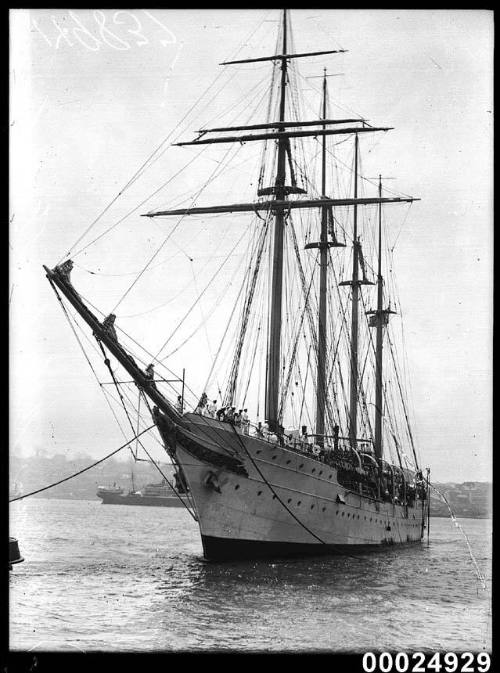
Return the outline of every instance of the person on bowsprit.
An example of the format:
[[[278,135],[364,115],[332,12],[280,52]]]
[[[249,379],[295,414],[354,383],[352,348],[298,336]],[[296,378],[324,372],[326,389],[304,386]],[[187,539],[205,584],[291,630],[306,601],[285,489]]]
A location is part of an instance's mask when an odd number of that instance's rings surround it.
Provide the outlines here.
[[[115,341],[118,342],[118,339],[115,326],[114,325],[116,318],[116,314],[111,314],[106,317],[102,323],[102,327],[106,334],[110,337]]]
[[[153,388],[157,389],[156,382],[155,384],[154,377],[155,373],[154,372],[154,366],[151,362],[147,367],[145,371],[146,377],[149,383]]]
[[[55,267],[55,271],[61,276],[62,276],[64,280],[70,283],[70,274],[74,266],[74,262],[70,259],[65,262]]]
[[[183,401],[181,396],[179,396],[178,395],[177,400],[174,406],[176,410],[179,414],[182,414],[183,412]]]

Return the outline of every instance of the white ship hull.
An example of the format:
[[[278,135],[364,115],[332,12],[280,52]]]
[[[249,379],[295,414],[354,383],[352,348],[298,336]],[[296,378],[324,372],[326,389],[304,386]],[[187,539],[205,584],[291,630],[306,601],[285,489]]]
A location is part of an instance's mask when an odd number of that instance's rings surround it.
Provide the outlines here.
[[[415,543],[421,541],[426,513],[426,502],[417,499],[412,508],[374,499],[348,489],[338,483],[336,469],[312,457],[261,439],[247,436],[231,425],[193,414],[184,416],[188,431],[178,435],[175,448],[175,456],[184,473],[196,510],[205,556],[210,559],[235,558],[253,558],[257,556],[318,554],[377,548],[383,545]],[[230,454],[241,462],[247,475],[213,462],[215,453],[223,460]],[[212,452],[211,457],[196,455],[192,439]]]

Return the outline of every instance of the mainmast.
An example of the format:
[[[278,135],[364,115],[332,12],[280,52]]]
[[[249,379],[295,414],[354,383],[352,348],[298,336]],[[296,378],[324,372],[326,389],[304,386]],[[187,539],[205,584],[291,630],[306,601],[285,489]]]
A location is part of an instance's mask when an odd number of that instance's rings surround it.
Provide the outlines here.
[[[269,326],[265,410],[265,417],[272,431],[278,430],[278,417],[281,347],[281,324],[282,302],[284,221],[285,217],[283,209],[276,209],[275,214],[272,270],[270,319]],[[281,136],[278,141],[277,170],[274,193],[276,201],[284,200],[286,193],[285,189],[287,144],[290,140],[285,136]],[[281,75],[279,121],[285,122],[287,71],[287,59],[283,58],[281,62]],[[283,44],[282,53],[287,55],[287,10],[283,9]]]
[[[318,329],[318,347],[316,393],[316,442],[323,447],[325,430],[325,418],[327,399],[327,369],[326,365],[327,357],[327,289],[328,259],[328,248],[333,247],[344,247],[344,244],[338,243],[333,230],[333,217],[331,205],[323,204],[321,208],[321,220],[320,241],[307,244],[304,248],[320,248],[320,273],[319,296]],[[321,187],[322,199],[326,199],[327,188],[326,183],[326,134],[322,138]],[[327,117],[327,76],[325,67],[323,78],[323,96],[322,109],[323,131],[326,127]],[[332,225],[331,236],[333,240],[328,240],[328,231],[330,221]]]

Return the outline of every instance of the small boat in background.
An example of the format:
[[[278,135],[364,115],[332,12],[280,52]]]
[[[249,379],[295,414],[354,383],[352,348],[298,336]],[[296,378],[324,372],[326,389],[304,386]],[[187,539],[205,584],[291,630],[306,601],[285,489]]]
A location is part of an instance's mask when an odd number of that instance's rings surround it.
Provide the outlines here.
[[[98,497],[112,497],[123,494],[123,488],[117,486],[115,482],[112,486],[105,487],[103,486],[98,486],[97,493]]]
[[[24,561],[24,558],[21,556],[17,539],[9,536],[9,570],[11,570],[13,564],[19,563]]]
[[[127,494],[124,493],[122,488],[115,486],[108,488],[98,486],[97,495],[102,500],[102,504],[129,505],[155,506],[172,507],[181,507],[189,504],[186,500],[175,494],[172,488],[167,483],[165,479],[160,484],[149,484],[137,491],[133,489]]]

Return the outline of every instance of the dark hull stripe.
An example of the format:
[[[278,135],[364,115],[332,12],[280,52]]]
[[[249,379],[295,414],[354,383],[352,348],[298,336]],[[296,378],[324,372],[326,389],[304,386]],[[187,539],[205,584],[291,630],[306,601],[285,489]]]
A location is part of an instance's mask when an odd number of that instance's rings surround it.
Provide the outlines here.
[[[377,551],[398,544],[398,546],[410,544],[418,544],[421,540],[404,543],[396,543],[390,542],[378,544],[358,545],[338,545],[274,542],[266,542],[247,540],[239,540],[202,535],[202,540],[204,556],[207,560],[215,561],[224,560],[248,560],[257,558],[307,556],[312,556],[344,554],[350,555]]]

